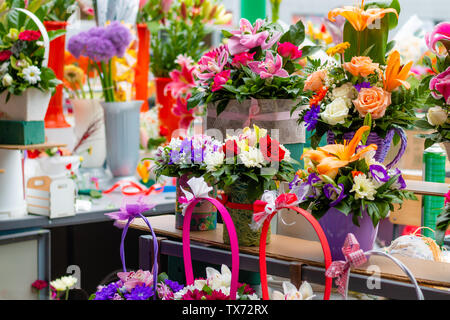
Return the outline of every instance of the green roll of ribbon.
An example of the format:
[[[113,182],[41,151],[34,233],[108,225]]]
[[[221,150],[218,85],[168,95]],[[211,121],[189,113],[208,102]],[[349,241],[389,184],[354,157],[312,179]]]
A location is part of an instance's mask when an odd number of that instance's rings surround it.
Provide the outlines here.
[[[266,17],[266,1],[264,0],[241,0],[241,17],[246,19],[250,21],[252,24],[258,19],[265,19]]]
[[[435,144],[424,151],[423,160],[423,177],[425,181],[432,182],[445,183],[445,178],[446,174],[445,170],[446,158],[446,154],[439,144]],[[428,227],[435,230],[437,216],[441,213],[445,201],[444,197],[430,196],[423,196],[423,226]],[[434,239],[434,233],[429,230],[425,229],[422,231],[423,235]]]

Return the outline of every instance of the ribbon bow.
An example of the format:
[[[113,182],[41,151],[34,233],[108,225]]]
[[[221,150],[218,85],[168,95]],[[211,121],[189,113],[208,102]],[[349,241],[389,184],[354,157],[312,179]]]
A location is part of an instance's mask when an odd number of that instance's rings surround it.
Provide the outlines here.
[[[276,191],[266,191],[263,195],[261,199],[254,202],[253,207],[253,221],[250,227],[254,230],[259,230],[268,217],[279,210],[288,206],[294,205],[298,203],[298,199],[296,195],[292,193],[283,194],[279,195]]]
[[[194,177],[186,182],[192,192],[192,193],[184,189],[180,185],[180,188],[184,194],[184,196],[179,197],[178,202],[182,205],[183,209],[182,213],[184,217],[187,206],[196,199],[209,198],[209,194],[213,189],[212,187],[208,186],[203,177],[198,178]]]
[[[244,127],[250,127],[252,119],[256,117],[260,112],[261,110],[256,99],[252,98],[251,99],[251,105],[249,109],[249,115],[243,126]]]
[[[326,272],[326,277],[337,278],[335,282],[338,287],[338,291],[345,299],[346,295],[348,282],[348,277],[349,271],[351,267],[358,267],[366,263],[367,259],[364,251],[360,249],[360,246],[355,236],[351,233],[349,233],[346,238],[342,251],[345,257],[346,261],[336,261],[332,263]]]
[[[117,222],[121,220],[126,220],[130,223],[134,218],[143,216],[141,215],[155,207],[155,205],[150,205],[143,202],[141,198],[135,203],[127,203],[121,207],[120,211],[111,213],[106,213],[105,215],[115,220],[115,225],[118,227],[124,227],[117,223]]]

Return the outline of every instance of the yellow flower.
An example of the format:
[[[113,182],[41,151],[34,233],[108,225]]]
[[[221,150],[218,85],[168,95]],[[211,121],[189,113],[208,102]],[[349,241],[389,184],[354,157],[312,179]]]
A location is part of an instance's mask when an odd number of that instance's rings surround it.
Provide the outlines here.
[[[72,85],[78,85],[84,82],[84,71],[80,68],[72,64],[64,66],[64,79]]]
[[[335,17],[340,15],[344,17],[353,27],[357,31],[363,31],[377,19],[381,19],[388,13],[394,13],[398,19],[398,14],[396,10],[392,8],[383,9],[381,8],[373,8],[364,10],[364,0],[361,0],[361,7],[345,6],[342,8],[337,8],[330,11],[328,15],[328,19],[333,22],[336,22]]]
[[[346,42],[343,42],[331,48],[330,48],[326,51],[327,55],[332,57],[333,56],[337,54],[342,54],[350,47],[350,43]]]

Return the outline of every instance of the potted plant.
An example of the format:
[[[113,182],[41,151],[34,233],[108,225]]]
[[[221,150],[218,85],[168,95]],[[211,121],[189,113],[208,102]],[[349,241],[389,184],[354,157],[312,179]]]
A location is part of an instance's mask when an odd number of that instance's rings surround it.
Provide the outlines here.
[[[0,113],[2,119],[22,121],[43,121],[52,93],[60,82],[51,69],[47,67],[49,44],[49,37],[38,17],[29,11],[19,8],[12,8],[6,15],[3,21],[1,31],[0,72],[1,76],[0,87]],[[37,26],[41,31],[35,31]]]
[[[295,193],[300,203],[300,207],[311,212],[321,225],[329,242],[333,260],[343,260],[341,248],[347,234],[352,233],[357,237],[363,251],[371,250],[375,241],[379,223],[388,216],[389,212],[394,209],[393,204],[402,204],[404,200],[417,200],[414,194],[405,190],[406,184],[399,169],[389,169],[375,159],[377,145],[367,143],[367,136],[370,126],[362,126],[356,133],[351,141],[346,141],[342,144],[334,144],[307,151],[303,155],[306,169],[298,172],[295,178],[290,184],[291,192]]]
[[[169,73],[173,70],[178,68],[176,60],[179,55],[186,55],[196,62],[207,49],[205,38],[213,31],[207,26],[213,24],[224,24],[229,22],[231,15],[225,13],[225,7],[218,4],[216,0],[195,1],[163,0],[149,0],[142,9],[143,20],[147,21],[151,34],[151,62],[150,66],[152,73],[155,77],[156,89],[156,99],[159,106],[159,116],[162,125],[168,128],[170,137],[173,131],[179,128],[179,117],[172,113],[172,108],[177,99],[164,89],[171,80]]]
[[[278,190],[277,181],[291,181],[294,175],[293,161],[288,150],[276,140],[267,134],[267,130],[254,126],[253,129],[245,128],[241,134],[228,137],[225,141],[223,148],[214,154],[212,163],[208,165],[207,172],[204,176],[205,180],[214,182],[218,189],[224,192],[225,204],[235,225],[239,246],[259,246],[261,231],[251,227],[253,216],[253,203],[262,197],[265,190]],[[224,230],[223,238],[225,243],[229,243],[228,231]],[[268,231],[267,242],[270,242],[270,233]]]
[[[224,159],[223,148],[223,143],[211,137],[202,135],[197,135],[192,137],[187,137],[173,138],[168,145],[159,147],[155,155],[155,160],[154,170],[157,180],[162,176],[177,178],[176,204],[175,211],[177,229],[182,229],[183,225],[184,207],[179,200],[183,193],[183,189],[191,191],[188,182],[192,177],[198,177],[202,176],[222,163]],[[217,211],[213,205],[206,201],[202,201],[195,207],[191,222],[191,231],[201,231],[212,230],[216,228],[217,215]],[[217,190],[213,189],[211,193],[212,198],[216,196]]]
[[[105,27],[94,27],[69,39],[68,49],[77,59],[81,56],[88,57],[92,65],[97,71],[101,80],[103,96],[102,106],[104,110],[107,152],[107,162],[112,174],[116,177],[130,176],[134,175],[138,162],[139,152],[139,114],[142,101],[129,101],[117,83],[113,63],[114,58],[122,58],[133,40],[130,30],[124,25],[119,22],[113,22]]]
[[[398,2],[394,0],[386,9],[386,3],[361,4],[361,7],[345,7],[332,10],[329,14],[329,19],[333,21],[337,15],[342,15],[348,20],[344,27],[344,42],[328,50],[329,55],[338,58],[336,63],[322,63],[318,61],[309,61],[307,78],[305,84],[306,103],[311,106],[302,112],[299,123],[305,123],[308,130],[312,132],[312,146],[317,147],[322,137],[326,134],[330,144],[336,141],[351,140],[356,130],[365,124],[366,115],[370,118],[372,126],[368,141],[378,145],[376,160],[383,163],[393,140],[395,146],[401,141],[400,149],[395,159],[388,165],[388,169],[400,160],[406,148],[407,140],[404,130],[410,128],[416,119],[414,109],[422,104],[427,94],[423,87],[413,87],[408,81],[413,62],[403,64],[397,51],[390,52],[386,61],[385,56],[393,45],[387,43],[388,31],[397,24],[398,13],[400,10]]]
[[[280,136],[280,142],[287,146],[305,142],[304,130],[296,126],[299,111],[291,115],[291,109],[301,103],[300,97],[303,90],[303,78],[296,73],[301,69],[300,58],[310,56],[318,47],[308,47],[299,48],[305,38],[304,26],[301,21],[291,26],[287,32],[283,32],[280,25],[259,19],[252,25],[247,19],[241,19],[239,30],[222,32],[227,39],[227,44],[208,52],[199,60],[197,73],[198,85],[193,90],[192,95],[188,101],[188,110],[200,105],[207,105],[207,128],[219,129],[225,138],[227,129],[241,129],[252,124],[271,129],[279,130]],[[302,152],[298,152],[299,158]]]
[[[435,59],[425,56],[423,62],[434,74],[426,77],[422,80],[422,85],[430,90],[430,94],[425,104],[428,109],[426,119],[419,120],[415,123],[417,127],[427,130],[432,130],[433,132],[429,134],[421,134],[420,137],[425,139],[425,150],[436,143],[443,143],[446,148],[448,157],[450,157],[450,123],[449,119],[450,97],[450,22],[443,22],[435,27],[434,31],[426,35],[426,40],[429,50],[435,55]]]

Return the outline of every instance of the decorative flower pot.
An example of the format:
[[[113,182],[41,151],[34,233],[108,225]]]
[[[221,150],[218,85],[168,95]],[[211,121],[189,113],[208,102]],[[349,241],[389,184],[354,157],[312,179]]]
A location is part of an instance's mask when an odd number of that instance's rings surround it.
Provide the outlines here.
[[[225,139],[227,130],[236,130],[251,126],[254,124],[262,128],[267,129],[269,134],[275,139],[284,144],[292,144],[305,143],[305,130],[304,126],[299,126],[297,122],[300,111],[296,111],[291,115],[292,108],[297,105],[299,101],[284,99],[248,99],[240,103],[236,100],[231,100],[224,111],[217,117],[217,104],[208,104],[207,109],[207,129],[219,129]],[[270,130],[279,130],[279,135],[277,138],[276,133]]]
[[[360,244],[362,250],[366,252],[367,251],[372,250],[375,242],[378,231],[378,226],[375,228],[370,217],[367,213],[363,213],[362,217],[358,218],[360,228],[352,222],[353,214],[351,213],[347,216],[340,211],[334,208],[330,208],[326,214],[319,220],[319,222],[327,238],[330,248],[333,261],[341,260],[345,260],[342,250],[346,236],[350,233],[354,234]]]
[[[115,177],[134,176],[139,159],[139,149],[140,137],[139,133],[140,117],[140,108],[143,102],[141,101],[128,101],[124,102],[101,102],[104,112],[106,138],[107,154],[106,160],[109,168]]]
[[[217,210],[211,202],[207,201],[202,201],[197,204],[193,210],[192,217],[190,224],[190,231],[204,231],[215,230],[217,225]],[[175,212],[176,222],[176,229],[183,230],[184,217],[182,213],[183,209],[182,205],[178,201],[179,197],[184,195],[180,187],[180,186],[185,190],[190,192],[191,191],[187,183],[190,177],[189,175],[183,175],[181,178],[177,179],[176,196]],[[213,190],[210,194],[211,198],[216,198],[216,190]]]
[[[11,95],[9,100],[6,104],[7,90],[0,95],[0,119],[6,120],[27,121],[43,121],[47,110],[51,95],[50,91],[43,92],[36,88],[29,88],[20,96]]]
[[[138,43],[139,43],[138,52],[137,65],[135,69],[135,79],[136,99],[145,100],[141,108],[141,112],[145,112],[149,110],[148,101],[148,80],[150,57],[150,32],[148,28],[147,24],[137,24],[137,32],[139,40]]]
[[[250,247],[255,246],[259,246],[262,229],[255,231],[249,227],[253,220],[253,203],[248,199],[247,194],[248,184],[236,182],[230,190],[227,190],[226,194],[228,203],[226,205],[227,208],[235,226],[238,239],[239,246]],[[228,232],[224,227],[223,232],[223,240],[225,244],[230,244]],[[271,231],[270,227],[267,233],[266,244],[270,243],[271,235]],[[238,209],[232,204],[237,204],[246,206],[246,209]]]
[[[104,113],[100,101],[88,99],[73,99],[71,102],[74,109],[75,127],[74,129],[77,141],[75,148],[75,153],[82,155],[84,159],[81,167],[88,168],[99,168],[103,166],[106,158],[106,141],[105,132]]]
[[[71,126],[66,122],[63,111],[63,85],[61,84],[57,86],[55,93],[50,101],[45,119],[46,128],[64,128]],[[64,76],[64,66],[65,46],[66,38],[64,34],[50,42],[50,52],[48,66],[50,68],[54,71],[57,78],[62,81]],[[67,28],[68,23],[63,21],[43,21],[47,31],[64,30]]]
[[[169,91],[166,96],[164,93],[165,86],[172,80],[169,78],[155,78],[156,87],[156,102],[158,106],[160,124],[168,129],[168,133],[167,137],[172,137],[172,133],[179,128],[180,117],[176,116],[172,113],[172,109],[176,102]]]
[[[2,190],[0,193],[0,220],[7,218],[19,218],[27,215],[27,204],[24,198],[23,171],[22,170],[22,156],[20,150],[8,150],[0,149],[0,186],[2,186]]]
[[[379,147],[378,148],[375,157],[376,161],[383,163],[385,160],[396,132],[401,138],[401,143],[400,148],[397,154],[391,163],[387,165],[388,170],[399,162],[404,154],[407,146],[407,137],[403,129],[391,129],[387,134],[384,139],[377,134],[373,132],[370,133],[366,145],[375,144]],[[349,132],[344,134],[343,137],[335,137],[333,133],[330,130],[327,135],[327,140],[328,144],[334,144],[335,141],[342,142],[342,140],[347,140],[349,141],[353,139],[355,132]]]

